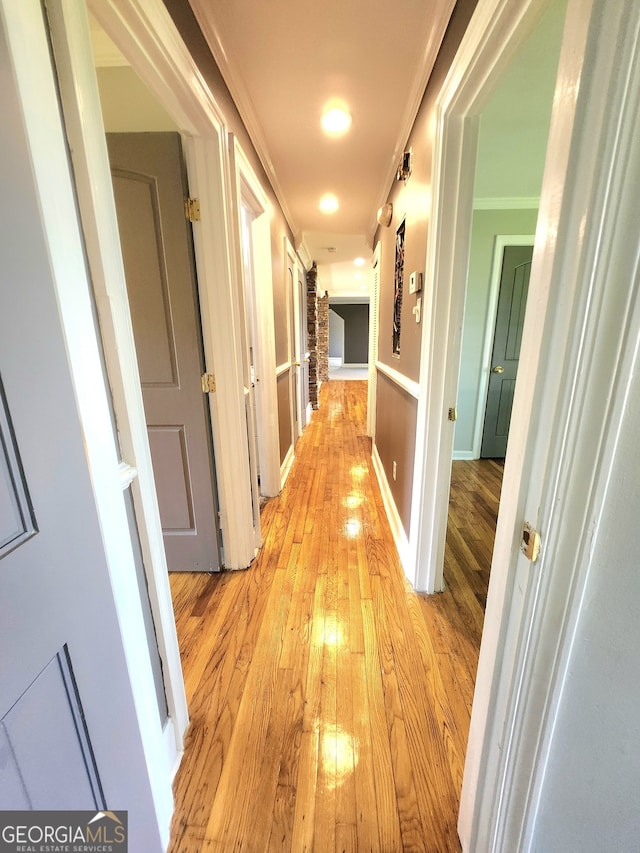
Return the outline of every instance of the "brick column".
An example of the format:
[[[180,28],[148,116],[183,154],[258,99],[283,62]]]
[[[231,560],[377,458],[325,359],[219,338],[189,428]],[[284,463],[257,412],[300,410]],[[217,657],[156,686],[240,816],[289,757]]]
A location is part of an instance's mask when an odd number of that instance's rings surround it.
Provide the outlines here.
[[[329,347],[329,299],[328,292],[325,291],[325,295],[317,300],[317,324],[318,328],[317,337],[317,362],[318,366],[317,370],[319,382],[326,381],[329,379],[328,361]]]
[[[318,334],[317,297],[317,268],[315,260],[306,275],[307,295],[307,343],[309,354],[309,399],[313,409],[318,409],[318,359],[317,344]]]

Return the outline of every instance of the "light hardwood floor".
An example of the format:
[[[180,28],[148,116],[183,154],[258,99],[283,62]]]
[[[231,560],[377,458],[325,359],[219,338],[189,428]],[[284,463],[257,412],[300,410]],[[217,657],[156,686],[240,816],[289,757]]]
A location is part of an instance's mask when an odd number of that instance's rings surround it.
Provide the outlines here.
[[[265,544],[249,571],[213,575],[174,574],[171,581],[191,719],[184,758],[175,783],[176,806],[170,853],[205,851],[281,851],[327,853],[334,851],[414,851],[440,853],[460,850],[456,822],[492,539],[489,520],[497,508],[495,481],[487,487],[454,469],[454,478],[466,481],[453,490],[445,573],[447,591],[435,597],[416,596],[403,578],[370,459],[370,441],[366,436],[366,382],[330,382],[322,385],[321,405],[296,446],[296,461],[282,494],[267,503],[262,516]]]

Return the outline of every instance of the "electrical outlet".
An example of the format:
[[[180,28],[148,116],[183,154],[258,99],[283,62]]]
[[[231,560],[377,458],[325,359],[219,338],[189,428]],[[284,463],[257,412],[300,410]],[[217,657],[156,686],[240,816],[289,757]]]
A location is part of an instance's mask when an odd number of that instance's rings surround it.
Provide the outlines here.
[[[392,463],[392,476],[394,481],[398,480],[397,479],[397,464],[395,460]]]

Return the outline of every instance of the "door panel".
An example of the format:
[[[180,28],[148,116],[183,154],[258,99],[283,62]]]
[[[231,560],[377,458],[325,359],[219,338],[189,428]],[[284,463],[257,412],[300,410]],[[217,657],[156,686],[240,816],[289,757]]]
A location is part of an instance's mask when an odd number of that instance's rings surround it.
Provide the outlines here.
[[[149,779],[91,481],[52,272],[49,238],[43,227],[41,200],[37,193],[32,162],[5,31],[6,22],[0,21],[0,89],[3,94],[3,116],[0,125],[0,184],[4,189],[0,202],[0,502],[0,700],[0,807],[17,806],[134,808],[137,849],[160,850]],[[75,255],[64,286],[86,298],[89,284],[77,274]],[[52,135],[61,133],[57,126],[49,124],[43,132]]]
[[[107,134],[117,212],[145,411],[168,565],[171,571],[210,571],[219,569],[218,524],[207,400],[200,385],[203,368],[202,341],[190,228],[184,213],[184,198],[187,194],[180,138],[176,133]]]
[[[505,457],[525,314],[532,255],[532,246],[506,246],[504,250],[489,383],[481,452],[481,458],[501,458]]]
[[[12,771],[18,772],[18,779],[9,780],[13,787],[0,787],[0,809],[18,808],[18,803],[27,801],[27,808],[51,810],[60,809],[89,809],[102,807],[103,798],[98,786],[95,767],[85,734],[81,709],[69,678],[69,670],[64,652],[54,657],[0,722],[4,742],[12,759]]]

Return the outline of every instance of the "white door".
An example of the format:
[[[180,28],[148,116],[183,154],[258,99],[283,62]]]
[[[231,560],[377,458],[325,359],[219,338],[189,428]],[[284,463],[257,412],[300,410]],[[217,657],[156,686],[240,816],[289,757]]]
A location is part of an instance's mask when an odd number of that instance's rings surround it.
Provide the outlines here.
[[[0,809],[131,809],[136,849],[161,850],[139,729],[96,508],[70,372],[51,265],[15,81],[4,29],[0,26],[0,87],[3,93],[3,118],[0,124],[0,183],[4,189],[0,206],[0,620]]]

